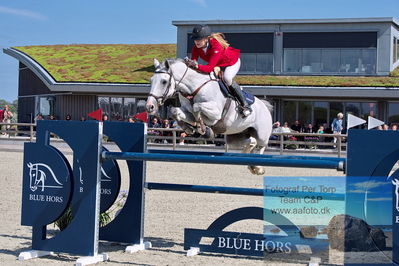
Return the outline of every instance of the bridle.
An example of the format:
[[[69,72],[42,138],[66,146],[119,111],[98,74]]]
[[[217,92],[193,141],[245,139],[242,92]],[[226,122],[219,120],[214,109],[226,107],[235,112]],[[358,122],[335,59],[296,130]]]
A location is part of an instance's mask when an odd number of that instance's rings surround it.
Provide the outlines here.
[[[159,105],[163,105],[165,101],[166,97],[169,93],[172,83],[172,77],[173,79],[175,84],[175,88],[178,88],[180,84],[184,78],[188,71],[188,65],[182,77],[176,85],[176,82],[174,78],[173,77],[173,73],[171,68],[169,68],[169,71],[163,70],[157,70],[153,73],[156,74],[168,74],[169,76],[168,85],[165,91],[162,96],[158,96],[151,93],[150,92],[149,97],[153,97],[159,104]]]

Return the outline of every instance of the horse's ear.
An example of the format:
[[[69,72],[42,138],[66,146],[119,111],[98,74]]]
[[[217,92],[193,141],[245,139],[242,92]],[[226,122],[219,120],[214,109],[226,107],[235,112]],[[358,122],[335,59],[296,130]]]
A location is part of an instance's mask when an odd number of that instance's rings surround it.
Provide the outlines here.
[[[165,68],[169,69],[170,68],[170,64],[169,59],[166,59],[164,65],[165,63]]]
[[[160,63],[155,57],[153,60],[155,69],[159,68],[160,64]]]

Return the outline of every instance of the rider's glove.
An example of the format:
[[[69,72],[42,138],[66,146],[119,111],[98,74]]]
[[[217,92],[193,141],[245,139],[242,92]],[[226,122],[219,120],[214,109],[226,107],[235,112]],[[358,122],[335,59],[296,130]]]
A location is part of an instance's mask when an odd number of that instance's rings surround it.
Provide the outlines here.
[[[198,68],[198,63],[194,60],[191,59],[187,57],[185,57],[184,60],[187,66],[191,68],[196,69]]]

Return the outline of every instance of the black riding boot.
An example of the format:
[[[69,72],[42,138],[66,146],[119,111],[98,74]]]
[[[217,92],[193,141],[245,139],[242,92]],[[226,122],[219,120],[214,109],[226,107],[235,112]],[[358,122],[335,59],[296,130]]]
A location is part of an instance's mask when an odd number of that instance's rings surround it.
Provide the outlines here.
[[[252,112],[252,110],[248,103],[247,104],[246,98],[245,98],[239,85],[234,81],[233,82],[231,86],[229,86],[229,88],[230,90],[239,102],[241,106],[241,112],[245,117],[249,116]]]

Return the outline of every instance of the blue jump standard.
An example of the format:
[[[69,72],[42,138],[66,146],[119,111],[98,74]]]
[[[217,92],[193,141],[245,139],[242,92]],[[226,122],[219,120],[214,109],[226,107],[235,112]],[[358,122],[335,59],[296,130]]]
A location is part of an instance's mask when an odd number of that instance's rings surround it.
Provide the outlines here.
[[[299,156],[296,158],[288,158],[274,157],[268,158],[252,156],[240,156],[238,153],[237,156],[213,155],[200,155],[184,154],[162,153],[150,153],[128,152],[116,152],[102,151],[102,159],[138,160],[178,162],[197,163],[218,164],[250,165],[285,167],[323,168],[328,169],[344,170],[344,162],[339,160],[317,159],[305,159]]]

